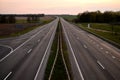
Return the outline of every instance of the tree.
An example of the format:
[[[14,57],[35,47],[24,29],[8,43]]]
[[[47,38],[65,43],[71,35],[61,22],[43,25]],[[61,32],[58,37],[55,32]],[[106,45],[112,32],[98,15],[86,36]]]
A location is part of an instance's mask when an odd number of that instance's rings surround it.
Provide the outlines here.
[[[0,19],[0,23],[7,23],[7,16],[3,15],[1,15]]]
[[[80,22],[88,22],[88,23],[90,22],[95,23],[93,22],[102,23],[111,23],[120,22],[120,11],[116,12],[110,11],[106,11],[103,13],[99,12],[101,11],[90,12],[86,11],[87,12],[84,12],[80,14],[77,15],[77,19],[76,19],[73,21]]]
[[[8,23],[15,23],[16,21],[15,16],[13,15],[9,15],[8,18]]]
[[[27,18],[27,22],[30,23],[31,23],[31,17],[29,15]]]

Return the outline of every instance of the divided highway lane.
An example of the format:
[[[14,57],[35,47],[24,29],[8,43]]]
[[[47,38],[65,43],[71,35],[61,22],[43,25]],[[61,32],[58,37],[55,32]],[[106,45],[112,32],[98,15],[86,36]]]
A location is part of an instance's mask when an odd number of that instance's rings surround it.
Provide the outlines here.
[[[9,50],[9,53],[10,51],[17,48],[20,44],[24,43],[26,40],[30,39],[32,36],[36,35],[38,32],[42,30],[45,30],[45,28],[47,28],[47,26],[50,26],[51,25],[52,26],[54,23],[52,22],[48,24],[45,24],[45,25],[41,26],[29,32],[24,34],[25,35],[17,36],[17,37],[5,38],[5,39],[0,39],[0,45],[1,46],[0,49],[2,49],[2,52],[0,52],[1,55],[0,55],[0,60],[5,55],[4,53],[8,53],[8,51],[6,51],[6,49],[10,48],[11,50]],[[42,33],[44,37],[44,34]],[[44,31],[42,31],[43,33]],[[1,56],[2,55],[2,56]]]
[[[76,80],[119,80],[120,78],[120,60],[119,62],[120,56],[120,50],[116,48],[102,40],[84,31],[69,23],[61,18],[61,21],[65,37],[67,45],[69,52],[69,56],[71,64],[71,66],[73,74],[73,79]]]
[[[58,20],[58,18],[39,31],[34,35],[22,44],[15,49],[6,57],[1,60],[0,65],[0,80],[42,80],[42,79],[44,75],[44,70],[46,66],[47,59],[49,56],[50,50],[55,34],[55,33],[57,26],[59,18]]]

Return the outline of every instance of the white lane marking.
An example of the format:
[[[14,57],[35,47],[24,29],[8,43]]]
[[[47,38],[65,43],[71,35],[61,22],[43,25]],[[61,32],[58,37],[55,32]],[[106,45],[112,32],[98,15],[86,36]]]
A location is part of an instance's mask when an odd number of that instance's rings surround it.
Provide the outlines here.
[[[88,46],[84,45],[83,44],[84,48],[88,48],[86,47]]]
[[[70,77],[69,71],[68,70],[67,65],[65,61],[64,55],[62,54],[64,54],[62,48],[62,40],[60,37],[60,41],[61,45],[60,46],[61,50],[60,48],[61,51],[63,62],[64,63],[66,72],[67,72],[68,80],[71,80]],[[61,37],[61,35],[59,36]]]
[[[36,36],[45,29],[47,28],[44,28],[37,33],[31,37],[19,46],[17,48],[12,51],[7,55],[0,60],[0,62],[1,62],[14,52],[25,44]]]
[[[7,45],[4,45],[0,44],[0,46],[6,47],[11,49],[11,53],[13,50],[13,48]]]
[[[38,69],[36,74],[34,78],[34,80],[37,80],[37,78],[41,69],[43,62],[45,58],[45,56],[46,56],[50,46],[52,41],[54,38],[55,33],[56,29],[56,27],[54,31],[55,32],[53,32],[49,42],[47,47],[45,51],[45,54],[44,54],[41,62]]]
[[[4,80],[8,80],[6,79],[13,73],[11,72],[4,78]]]
[[[104,49],[102,47],[99,49]]]
[[[40,40],[39,38],[38,43]]]
[[[117,57],[113,56],[111,57],[114,59]]]
[[[106,51],[104,52],[107,54],[110,52]]]
[[[57,62],[59,48],[59,38],[58,41],[57,50],[54,62],[49,76],[48,80],[51,80],[52,74],[55,66],[56,60]]]
[[[77,67],[82,80],[84,80],[84,77],[83,76],[80,68],[76,58],[74,54],[75,54],[73,50],[69,40],[66,32],[63,24],[62,24],[65,35],[69,45],[71,51],[75,61]]]
[[[27,53],[29,53],[33,50],[31,48]]]
[[[101,61],[97,61],[98,64],[104,69],[106,68],[99,62]]]

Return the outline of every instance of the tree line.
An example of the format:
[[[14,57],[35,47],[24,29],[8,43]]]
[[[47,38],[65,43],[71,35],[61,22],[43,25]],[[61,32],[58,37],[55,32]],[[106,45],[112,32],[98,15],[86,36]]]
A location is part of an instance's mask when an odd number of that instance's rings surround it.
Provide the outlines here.
[[[35,22],[39,22],[39,18],[44,16],[44,14],[23,14],[19,15],[18,13],[18,15],[14,14],[0,14],[0,23],[16,23],[16,17],[27,17],[27,20],[25,20],[29,23]]]
[[[27,21],[28,23],[39,22],[40,20],[38,16],[36,15],[32,15],[27,17]]]
[[[99,11],[91,12],[85,11],[87,12],[80,13],[78,14],[76,19],[73,20],[77,23],[80,22],[93,23],[119,23],[120,21],[120,11],[115,12],[111,11],[107,11],[103,12],[103,13]]]
[[[0,23],[15,23],[16,21],[16,19],[14,15],[8,15],[10,16],[6,15],[0,15]]]

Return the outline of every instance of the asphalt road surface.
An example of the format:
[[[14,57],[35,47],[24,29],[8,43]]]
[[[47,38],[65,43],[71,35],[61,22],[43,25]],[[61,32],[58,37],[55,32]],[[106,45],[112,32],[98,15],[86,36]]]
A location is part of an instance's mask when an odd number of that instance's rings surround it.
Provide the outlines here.
[[[24,38],[26,38],[27,39],[22,42],[24,43],[22,43],[14,48],[13,51],[12,51],[6,55],[1,59],[0,60],[0,80],[42,80],[44,75],[44,70],[45,72],[46,65],[49,55],[51,47],[55,34],[59,19],[57,17],[57,19],[46,25],[27,34],[21,37]]]
[[[120,80],[120,50],[116,48],[108,43],[100,39],[93,35],[88,33],[73,25],[61,18],[60,19],[60,20],[64,34],[65,41],[66,41],[69,54],[69,57],[71,68],[73,80]],[[45,70],[48,58],[49,58],[50,51],[58,24],[59,18],[57,18],[57,19],[48,24],[34,30],[26,34],[16,38],[9,38],[5,40],[0,40],[1,44],[2,42],[4,43],[9,42],[6,44],[11,44],[8,46],[4,46],[6,45],[2,43],[1,50],[4,54],[0,55],[0,80],[43,80]],[[7,52],[11,51],[10,52],[10,53]]]
[[[6,46],[0,45],[0,59],[1,59],[8,54],[11,50],[12,49]]]
[[[62,18],[60,19],[62,26],[62,30],[63,28],[65,40],[67,44],[71,66],[73,78],[75,80],[120,80],[120,50],[116,48],[104,41],[91,34],[88,33],[73,25],[69,23],[63,19]]]

